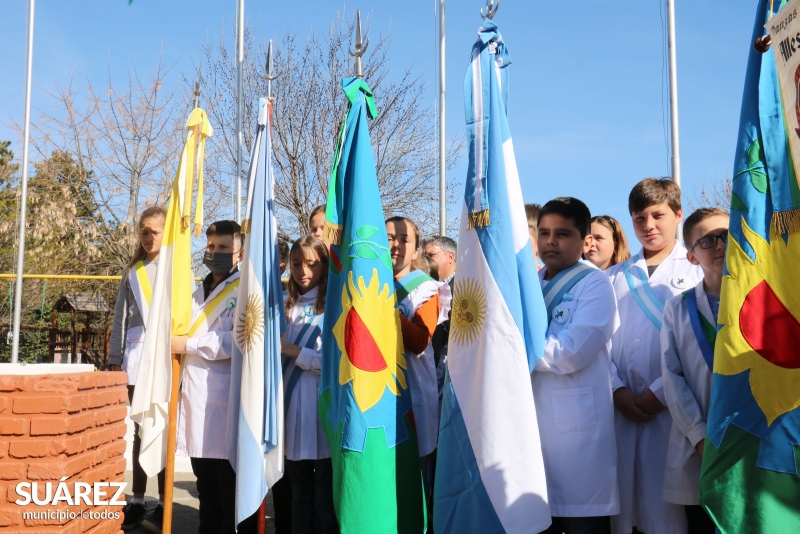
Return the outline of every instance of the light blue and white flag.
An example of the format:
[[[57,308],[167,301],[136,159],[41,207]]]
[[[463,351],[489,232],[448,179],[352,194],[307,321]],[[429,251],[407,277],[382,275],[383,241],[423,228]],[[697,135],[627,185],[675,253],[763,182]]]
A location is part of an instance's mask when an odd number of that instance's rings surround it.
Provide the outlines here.
[[[274,181],[271,163],[271,101],[262,98],[259,103],[259,118],[250,162],[246,218],[241,226],[245,239],[238,299],[234,324],[234,345],[232,357],[228,434],[228,451],[231,464],[236,472],[236,525],[257,511],[269,488],[282,477],[284,449],[283,393],[280,354],[280,335],[285,328],[274,200]]]
[[[486,18],[479,32],[465,80],[465,103],[469,150],[469,165],[459,239],[449,341],[448,370],[441,416],[438,459],[435,483],[434,529],[437,533],[478,532],[530,533],[543,531],[551,524],[545,477],[530,375],[543,351],[547,318],[530,243],[518,174],[507,119],[507,67],[511,60],[495,24]]]

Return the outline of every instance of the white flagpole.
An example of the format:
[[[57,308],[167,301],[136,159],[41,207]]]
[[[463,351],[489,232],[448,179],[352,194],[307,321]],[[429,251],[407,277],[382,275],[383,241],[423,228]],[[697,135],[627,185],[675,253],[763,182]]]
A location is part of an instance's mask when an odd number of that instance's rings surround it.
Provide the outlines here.
[[[446,116],[445,109],[446,83],[445,68],[445,0],[439,0],[439,164],[440,210],[439,233],[442,236],[446,235],[446,136],[445,120]]]
[[[244,50],[244,0],[238,0],[237,17],[237,92],[236,141],[237,145],[236,158],[236,193],[235,220],[241,224],[242,182],[241,176],[242,170],[242,161],[243,139],[242,125],[243,117],[243,72]]]
[[[677,67],[676,52],[675,21],[674,0],[666,0],[667,10],[669,69],[670,120],[671,132],[671,144],[672,148],[671,161],[671,171],[672,179],[680,188],[681,184],[680,149],[679,136],[678,107]],[[677,236],[679,239],[682,234],[682,223],[679,223],[677,230]]]
[[[672,155],[671,156],[671,170],[672,178],[680,187],[681,181],[678,109],[677,66],[676,55],[675,19],[674,6],[674,0],[666,0],[667,6],[668,34],[669,74],[670,114]]]
[[[26,230],[27,190],[28,178],[29,148],[32,66],[34,23],[35,0],[28,0],[27,52],[26,57],[26,72],[23,145],[22,173],[19,228],[19,240],[18,244],[13,317],[13,336],[11,356],[11,363],[18,363],[22,300],[23,290],[22,292]]]

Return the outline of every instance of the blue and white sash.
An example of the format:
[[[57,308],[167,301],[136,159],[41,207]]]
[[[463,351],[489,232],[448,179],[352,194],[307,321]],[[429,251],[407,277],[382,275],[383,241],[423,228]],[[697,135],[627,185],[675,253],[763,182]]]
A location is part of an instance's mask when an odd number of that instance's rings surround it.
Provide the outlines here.
[[[710,371],[713,372],[714,349],[717,331],[715,326],[704,316],[698,311],[696,288],[683,292],[683,297],[686,303],[691,325],[702,355]]]
[[[317,314],[313,311],[314,305],[312,304],[305,308],[310,311],[312,319],[303,326],[295,337],[288,341],[301,347],[312,349],[314,347],[322,332],[320,324],[324,315],[322,314]],[[283,368],[287,370],[291,367],[291,369],[284,388],[284,411],[288,412],[289,403],[294,390],[302,374],[303,369],[297,366],[295,358],[284,357],[283,360]]]
[[[664,302],[659,299],[650,285],[648,273],[635,265],[639,255],[635,255],[623,263],[623,271],[630,291],[642,311],[659,332],[662,325]]]
[[[553,312],[556,307],[560,304],[565,294],[571,290],[575,285],[587,275],[599,269],[589,262],[580,261],[572,266],[558,273],[542,290],[545,304],[547,308],[548,323],[552,320]]]

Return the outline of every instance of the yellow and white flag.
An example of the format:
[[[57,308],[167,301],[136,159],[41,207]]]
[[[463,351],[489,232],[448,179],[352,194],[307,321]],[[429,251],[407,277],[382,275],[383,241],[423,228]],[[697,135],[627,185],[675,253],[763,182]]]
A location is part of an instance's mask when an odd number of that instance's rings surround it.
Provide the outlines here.
[[[139,367],[131,409],[131,419],[140,425],[140,464],[148,476],[156,476],[166,465],[167,433],[171,380],[171,336],[188,334],[192,317],[192,295],[194,287],[191,265],[191,206],[196,172],[197,180],[197,200],[194,223],[194,233],[199,236],[203,221],[203,163],[205,139],[214,132],[203,109],[194,108],[187,122],[188,132],[168,207],[149,315],[147,320],[143,351]]]

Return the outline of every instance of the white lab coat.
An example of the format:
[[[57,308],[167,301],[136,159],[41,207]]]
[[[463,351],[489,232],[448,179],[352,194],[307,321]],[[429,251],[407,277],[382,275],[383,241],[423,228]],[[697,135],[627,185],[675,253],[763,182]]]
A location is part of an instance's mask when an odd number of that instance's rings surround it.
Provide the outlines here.
[[[598,270],[587,275],[563,296],[559,309],[566,312],[563,323],[553,319],[548,326],[544,355],[538,362],[532,375],[532,382],[544,462],[551,515],[558,517],[608,516],[619,513],[619,504],[615,448],[614,413],[611,385],[610,362],[611,337],[618,323],[614,292],[606,275]],[[538,273],[541,281],[546,272],[545,268]]]
[[[409,388],[411,396],[414,419],[418,440],[419,456],[424,457],[436,450],[438,440],[439,418],[439,407],[437,373],[433,352],[429,344],[425,351],[419,355],[407,350],[404,355],[407,364]],[[409,321],[413,319],[418,308],[436,294],[440,294],[438,324],[446,320],[449,310],[450,292],[448,283],[433,281],[426,281],[412,291],[399,305],[400,310]]]
[[[177,455],[201,458],[228,459],[227,448],[227,431],[231,365],[232,333],[238,288],[231,292],[221,304],[225,309],[212,323],[201,329],[196,337],[190,337],[187,341],[181,385],[179,417],[177,435]],[[240,273],[236,272],[218,285],[204,301],[204,287],[200,287],[193,293],[193,312],[192,325],[212,300],[230,284],[239,279]]]
[[[663,499],[669,502],[682,505],[699,505],[699,485],[702,457],[695,447],[706,436],[706,424],[710,400],[712,374],[701,352],[689,318],[687,306],[683,295],[678,295],[666,303],[661,334],[662,368],[664,391],[672,422],[664,476]],[[712,325],[716,323],[701,280],[695,289],[698,310]]]
[[[330,457],[329,445],[323,428],[319,420],[317,408],[319,395],[320,373],[322,358],[322,337],[321,334],[311,348],[302,347],[298,358],[290,358],[289,363],[283,371],[284,387],[285,392],[292,372],[297,367],[303,370],[287,402],[285,426],[286,438],[286,458],[293,461],[322,459]],[[318,286],[299,296],[290,312],[287,322],[286,339],[295,344],[301,344],[297,338],[300,332],[307,323],[313,321],[315,316],[311,315],[318,293]],[[322,328],[323,318],[317,325]]]
[[[634,526],[648,534],[685,534],[687,526],[683,507],[665,502],[662,498],[665,462],[672,418],[666,409],[644,423],[633,422],[616,412],[615,421],[618,455],[618,474],[620,498],[620,514],[612,520],[612,530],[619,534],[629,534]],[[621,263],[606,271],[616,292],[620,325],[612,339],[612,385],[614,390],[624,386],[641,396],[649,389],[666,405],[661,370],[660,332],[643,313],[628,286]],[[696,285],[702,278],[702,270],[688,261],[685,248],[677,241],[670,255],[662,261],[649,280],[653,292],[664,303],[674,296]],[[647,273],[647,267],[641,250],[635,259],[635,265]]]

